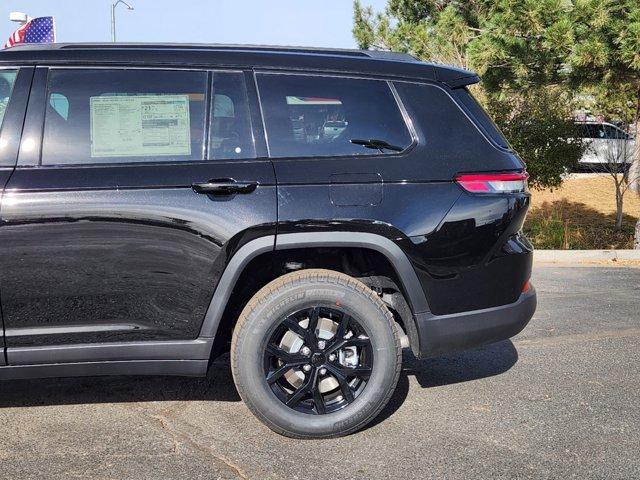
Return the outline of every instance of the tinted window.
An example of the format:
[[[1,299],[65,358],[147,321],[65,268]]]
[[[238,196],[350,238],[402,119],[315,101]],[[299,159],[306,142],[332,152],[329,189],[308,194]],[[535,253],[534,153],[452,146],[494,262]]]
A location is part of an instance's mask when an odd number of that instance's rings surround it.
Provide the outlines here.
[[[471,117],[476,121],[484,132],[498,145],[504,148],[510,148],[509,144],[499,129],[483,108],[473,96],[470,91],[465,88],[452,90],[466,108]]]
[[[260,74],[258,80],[271,157],[370,155],[382,152],[351,143],[351,139],[377,139],[405,149],[411,144],[412,139],[393,95],[385,81],[313,76]],[[385,149],[383,153],[395,153]]]
[[[215,72],[214,76],[213,93],[213,104],[211,118],[210,151],[209,156],[214,159],[250,158],[255,157],[254,139],[252,133],[248,103],[243,73],[233,73]]]
[[[9,102],[13,88],[17,75],[18,70],[0,70],[0,127],[2,124],[3,120],[7,106]]]
[[[76,164],[203,160],[205,123],[207,74],[203,72],[192,72],[145,70],[87,70],[65,69],[50,71],[49,78],[42,156],[42,164]]]

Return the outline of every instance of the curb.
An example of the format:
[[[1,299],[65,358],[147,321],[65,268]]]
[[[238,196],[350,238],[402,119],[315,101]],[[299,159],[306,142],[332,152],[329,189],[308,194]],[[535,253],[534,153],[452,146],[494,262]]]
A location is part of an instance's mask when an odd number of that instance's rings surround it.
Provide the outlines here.
[[[572,262],[605,261],[623,261],[640,262],[640,250],[534,250],[534,261],[541,262]]]

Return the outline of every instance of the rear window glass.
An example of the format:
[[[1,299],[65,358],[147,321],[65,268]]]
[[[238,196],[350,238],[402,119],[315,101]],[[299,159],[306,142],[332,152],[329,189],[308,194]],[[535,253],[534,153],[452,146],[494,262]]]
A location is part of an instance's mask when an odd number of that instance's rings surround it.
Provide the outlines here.
[[[412,139],[396,101],[386,81],[332,77],[276,74],[258,74],[258,82],[271,157],[349,156],[394,153],[393,150],[367,148],[360,144],[354,144],[352,140],[375,140],[385,142],[401,150],[411,145]]]
[[[501,131],[500,130],[467,88],[462,88],[453,90],[454,93],[466,108],[468,112],[486,134],[498,145],[503,148],[511,148]]]
[[[207,84],[207,74],[203,72],[191,72],[148,70],[89,70],[66,69],[50,71],[48,83],[48,97],[43,140],[42,164],[78,164],[197,160],[203,159]]]

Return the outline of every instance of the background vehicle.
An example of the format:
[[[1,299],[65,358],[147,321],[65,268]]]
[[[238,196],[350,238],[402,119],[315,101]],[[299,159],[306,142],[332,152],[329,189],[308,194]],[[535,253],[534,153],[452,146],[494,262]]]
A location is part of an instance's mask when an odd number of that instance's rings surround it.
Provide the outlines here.
[[[586,121],[588,122],[576,122],[579,128],[581,134],[580,138],[587,144],[587,148],[579,162],[579,168],[583,170],[598,170],[608,163],[613,161],[612,157],[618,159],[617,163],[631,165],[633,157],[631,153],[635,147],[635,139],[618,126],[605,122]],[[628,150],[629,154],[619,158],[623,150]]]
[[[480,80],[471,72],[418,62],[410,56],[383,52],[305,50],[268,47],[65,44],[16,48],[0,53],[0,63],[12,91],[0,132],[0,180],[4,189],[0,211],[0,284],[4,330],[1,378],[117,374],[205,375],[212,359],[230,347],[233,373],[239,393],[258,418],[280,434],[305,438],[339,436],[361,428],[378,414],[392,394],[400,372],[402,342],[421,358],[510,337],[520,331],[533,315],[537,296],[529,281],[533,249],[520,231],[529,203],[524,166],[465,87]],[[343,124],[327,136],[323,130],[337,119]]]

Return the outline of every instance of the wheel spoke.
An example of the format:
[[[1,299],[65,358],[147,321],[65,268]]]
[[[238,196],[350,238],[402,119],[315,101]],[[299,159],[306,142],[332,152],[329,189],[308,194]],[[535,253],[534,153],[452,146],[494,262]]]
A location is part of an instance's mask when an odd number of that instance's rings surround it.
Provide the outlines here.
[[[341,366],[334,366],[343,376],[347,377],[351,377],[351,376],[365,379],[370,377],[372,372],[371,367],[367,366],[348,367],[340,365]]]
[[[285,363],[286,364],[284,364],[274,371],[269,373],[267,377],[267,381],[270,385],[274,383],[282,377],[287,371],[291,369],[291,366]]]
[[[315,333],[317,326],[318,320],[320,315],[320,311],[319,307],[315,307],[310,310],[309,315],[309,320],[307,328],[307,333],[311,332],[312,333],[314,338],[315,338]]]
[[[329,366],[327,367],[334,377],[338,382],[343,396],[347,402],[352,402],[354,398],[353,393],[345,375],[343,375],[339,369],[333,366]]]
[[[315,407],[318,414],[326,414],[326,409],[323,395],[320,390],[319,385],[319,379],[316,374],[317,378],[314,380],[313,393],[313,398]]]
[[[350,316],[343,312],[341,312],[341,318],[336,332],[334,338],[337,340],[343,339],[347,332],[347,328],[349,324],[350,320]]]
[[[351,346],[362,347],[366,346],[370,344],[370,339],[367,337],[351,337],[353,338],[345,339],[345,342],[343,346],[346,347]]]
[[[286,402],[286,405],[290,407],[295,407],[309,391],[311,387],[314,375],[311,373],[306,375],[306,377],[301,386],[290,396]]]
[[[336,339],[326,350],[327,353],[333,353],[345,347],[351,346],[362,347],[368,346],[370,343],[370,339],[367,337],[354,337],[346,339],[344,338],[340,339]]]
[[[306,335],[306,329],[299,325],[295,318],[289,317],[283,322],[286,328],[287,328],[303,339],[305,339]]]
[[[275,357],[279,359],[285,364],[291,367],[289,368],[305,364],[309,361],[308,357],[299,353],[291,353],[284,350],[272,344],[268,344],[266,348],[266,352],[271,356]]]

